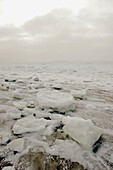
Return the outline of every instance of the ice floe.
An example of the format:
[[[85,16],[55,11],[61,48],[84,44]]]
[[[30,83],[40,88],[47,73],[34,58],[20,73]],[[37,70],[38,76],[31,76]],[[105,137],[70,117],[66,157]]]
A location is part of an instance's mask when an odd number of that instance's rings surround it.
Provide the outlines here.
[[[0,132],[0,144],[6,144],[11,137],[11,133],[5,132]]]
[[[25,117],[27,118],[23,118],[19,120],[14,124],[13,129],[14,134],[20,134],[28,132],[34,132],[39,131],[45,128],[46,124],[46,122],[43,118],[41,119],[37,119],[33,117]]]
[[[55,120],[47,120],[43,118],[37,119],[31,116],[29,117],[23,118],[19,120],[16,120],[18,121],[14,124],[13,129],[14,134],[20,134],[30,132],[28,133],[33,132],[37,132],[43,130],[45,131],[44,134],[48,134],[46,135],[53,133],[53,129],[57,126],[59,126],[60,122],[61,121]]]
[[[70,94],[62,92],[56,91],[49,91],[51,90],[45,91],[46,90],[42,91],[38,91],[40,92],[37,94],[37,104],[38,104],[40,108],[49,108],[55,110],[55,111],[64,112],[71,110],[74,110],[75,109],[75,105],[73,96]]]
[[[66,134],[68,134],[76,141],[80,144],[81,144],[86,148],[91,148],[93,144],[97,141],[102,134],[102,132],[103,132],[101,128],[94,126],[91,120],[87,120],[77,117],[71,117],[67,116],[69,117],[64,117],[62,121],[63,122],[65,126],[64,125],[63,129]]]
[[[21,152],[23,150],[24,146],[24,139],[22,138],[18,138],[20,139],[15,139],[8,144],[7,143],[7,148],[9,148],[14,151]]]
[[[86,96],[86,90],[85,89],[83,90],[71,90],[71,92],[70,92],[73,97],[76,98],[82,99],[83,98]]]

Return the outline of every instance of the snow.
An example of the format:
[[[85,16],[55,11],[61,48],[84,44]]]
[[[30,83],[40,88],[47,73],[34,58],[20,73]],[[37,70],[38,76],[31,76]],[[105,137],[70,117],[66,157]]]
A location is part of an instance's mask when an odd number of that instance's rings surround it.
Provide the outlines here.
[[[24,147],[24,139],[22,138],[18,138],[20,139],[15,139],[8,144],[7,143],[7,148],[9,148],[14,151],[21,152],[22,152],[22,151]]]
[[[49,108],[55,110],[55,111],[64,112],[71,110],[74,110],[75,109],[75,105],[74,100],[72,96],[73,95],[67,94],[69,93],[60,92],[53,90],[55,91],[49,91],[51,90],[45,91],[46,90],[42,91],[38,91],[40,92],[37,94],[37,104],[38,104],[40,108]]]
[[[87,120],[77,117],[71,117],[67,116],[69,117],[64,117],[62,121],[65,125],[63,128],[63,129],[65,133],[70,135],[74,140],[83,145],[83,147],[88,148],[90,148],[91,150],[92,145],[97,141],[102,134],[102,132],[103,132],[101,128],[94,126],[91,120]]]

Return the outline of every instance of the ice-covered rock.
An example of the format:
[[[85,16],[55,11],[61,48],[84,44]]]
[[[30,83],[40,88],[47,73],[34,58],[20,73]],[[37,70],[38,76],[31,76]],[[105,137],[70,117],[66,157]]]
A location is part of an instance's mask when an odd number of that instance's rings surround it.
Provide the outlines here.
[[[23,150],[24,146],[24,139],[22,138],[18,139],[16,139],[10,142],[7,146],[7,148],[9,148],[14,151],[21,152]]]
[[[91,148],[94,143],[98,140],[102,133],[103,132],[101,128],[94,126],[91,120],[86,120],[82,118],[75,117],[71,117],[67,116],[69,117],[64,117],[62,121],[65,125],[63,128],[63,129],[65,133],[70,135],[73,139],[86,148]]]
[[[37,104],[38,104],[40,108],[46,108],[50,109],[48,108],[55,110],[55,111],[64,112],[71,110],[74,110],[75,109],[75,105],[73,96],[70,94],[62,92],[56,91],[52,91],[48,90],[48,91],[43,90],[41,91],[37,94],[37,100],[36,98]]]
[[[14,134],[20,134],[28,132],[34,132],[39,131],[45,128],[46,124],[46,123],[45,119],[41,118],[43,119],[37,119],[33,117],[25,117],[27,118],[23,118],[19,120],[14,124],[13,129]]]
[[[86,90],[84,89],[82,90],[71,90],[71,92],[70,92],[73,97],[76,98],[84,98],[86,94]]]

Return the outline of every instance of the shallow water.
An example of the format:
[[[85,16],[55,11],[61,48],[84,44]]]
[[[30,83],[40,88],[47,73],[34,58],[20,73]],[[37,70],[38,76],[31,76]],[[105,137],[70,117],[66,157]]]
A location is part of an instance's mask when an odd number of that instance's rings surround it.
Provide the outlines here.
[[[82,168],[87,169],[113,169],[113,64],[99,63],[77,63],[73,64],[69,63],[70,64],[46,64],[24,65],[1,65],[0,68],[0,125],[1,131],[0,138],[1,142],[0,149],[0,156],[4,156],[7,160],[13,163],[19,169],[23,167],[23,169],[30,169],[35,170],[40,168],[36,165],[38,160],[41,168],[42,165],[42,169],[56,169],[57,166],[61,166],[61,170],[63,165],[58,162],[63,160],[65,165],[63,168],[66,169],[66,165],[70,170],[72,162],[77,162],[77,165],[73,165],[73,170],[78,165],[78,169]],[[48,117],[52,119],[60,119],[58,116],[61,114],[47,109],[42,110],[36,106],[35,100],[36,102],[37,93],[42,89],[54,91],[55,90],[62,92],[70,93],[71,90],[86,90],[86,94],[84,98],[75,98],[75,110],[72,112],[71,110],[67,112],[61,116],[81,117],[85,119],[91,119],[94,124],[104,130],[104,132],[101,137],[102,142],[98,141],[96,150],[95,154],[92,149],[88,150],[80,147],[71,137],[65,135],[61,127],[58,131],[54,132],[49,135],[49,129],[47,132],[45,131],[31,133],[27,133],[20,135],[15,135],[12,131],[14,123],[19,119],[22,119],[23,116],[35,116],[38,118]],[[25,143],[22,152],[14,154],[11,150],[7,149],[7,144],[11,141],[20,137],[24,139]],[[44,161],[45,161],[49,158],[49,164],[53,159],[53,164],[51,163],[51,167],[48,167],[47,162],[43,165]],[[14,96],[13,92],[18,89],[19,91],[19,96]],[[39,159],[40,155],[40,151],[42,155],[42,160]],[[57,156],[57,159],[52,157],[52,155]],[[71,161],[66,164],[66,160]],[[27,155],[27,159],[23,159],[26,157]],[[13,103],[16,102],[16,105]]]

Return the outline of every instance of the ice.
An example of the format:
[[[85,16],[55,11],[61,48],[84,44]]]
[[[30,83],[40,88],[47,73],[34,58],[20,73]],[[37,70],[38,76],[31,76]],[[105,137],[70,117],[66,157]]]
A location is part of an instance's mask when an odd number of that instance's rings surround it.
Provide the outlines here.
[[[24,147],[24,139],[22,138],[18,138],[20,139],[15,139],[8,144],[7,143],[7,148],[9,148],[14,151],[21,152],[22,152],[22,151]]]
[[[18,89],[17,88],[14,92],[13,90],[13,95],[11,96],[15,99],[19,99],[19,100],[23,99],[24,96],[22,95]]]
[[[86,95],[86,90],[84,89],[80,90],[71,90],[71,92],[70,92],[73,97],[76,98],[84,98]]]
[[[39,131],[45,128],[46,124],[46,122],[43,118],[41,119],[37,119],[33,117],[25,117],[27,118],[23,118],[19,120],[16,120],[18,121],[14,124],[13,129],[14,134],[20,134],[28,132],[34,132]]]
[[[6,144],[7,141],[11,138],[11,134],[7,132],[0,132],[0,144]]]
[[[5,167],[1,170],[15,170],[13,166],[6,166],[8,167]]]
[[[13,106],[3,105],[0,106],[3,112],[3,110],[5,111],[0,114],[2,116],[0,118],[3,119],[8,120],[9,118],[9,120],[13,119],[17,119],[21,117],[21,114],[19,110]]]
[[[97,108],[95,105],[91,104],[87,104],[86,107],[86,109],[92,110],[96,110]]]
[[[65,125],[63,128],[64,132],[72,137],[74,140],[83,145],[83,147],[88,148],[90,148],[91,150],[92,145],[97,141],[102,134],[102,132],[103,132],[101,128],[94,126],[91,120],[87,120],[77,117],[71,117],[67,116],[69,117],[64,117],[62,121]]]
[[[22,101],[20,102],[13,102],[13,105],[17,108],[21,110],[26,107],[27,103],[27,102]]]
[[[75,109],[75,105],[74,100],[71,94],[66,93],[57,91],[53,90],[55,91],[49,91],[51,90],[45,91],[45,90],[43,91],[39,91],[39,93],[37,95],[37,102],[40,108],[46,108],[50,109],[48,108],[55,110],[55,111],[64,112],[71,110],[74,110]]]
[[[94,169],[96,170],[101,169],[105,170],[108,169],[112,169],[113,154],[113,64],[82,63],[43,64],[20,65],[8,65],[0,66],[0,130],[1,128],[0,137],[0,156],[2,156],[11,163],[14,164],[15,169],[21,169],[20,167],[16,168],[15,163],[21,155],[25,154],[23,161],[23,169],[26,169],[26,164],[32,162],[40,151],[46,156],[48,154],[49,156],[54,155],[54,157],[58,156],[60,160],[69,160],[72,164],[76,162],[81,164],[84,169]],[[15,155],[17,151],[13,152],[13,148],[6,148],[9,144],[16,147],[16,140],[22,138],[24,142],[22,151]],[[28,162],[25,162],[27,158]],[[36,152],[31,152],[36,150]]]
[[[46,135],[51,135],[53,132],[55,127],[60,125],[60,121],[58,120],[47,120],[43,118],[37,119],[31,116],[29,117],[23,118],[19,120],[16,120],[18,121],[14,124],[13,129],[14,134],[20,134],[28,132],[35,132],[42,131],[43,135],[45,134]],[[41,135],[41,132],[40,133]]]

